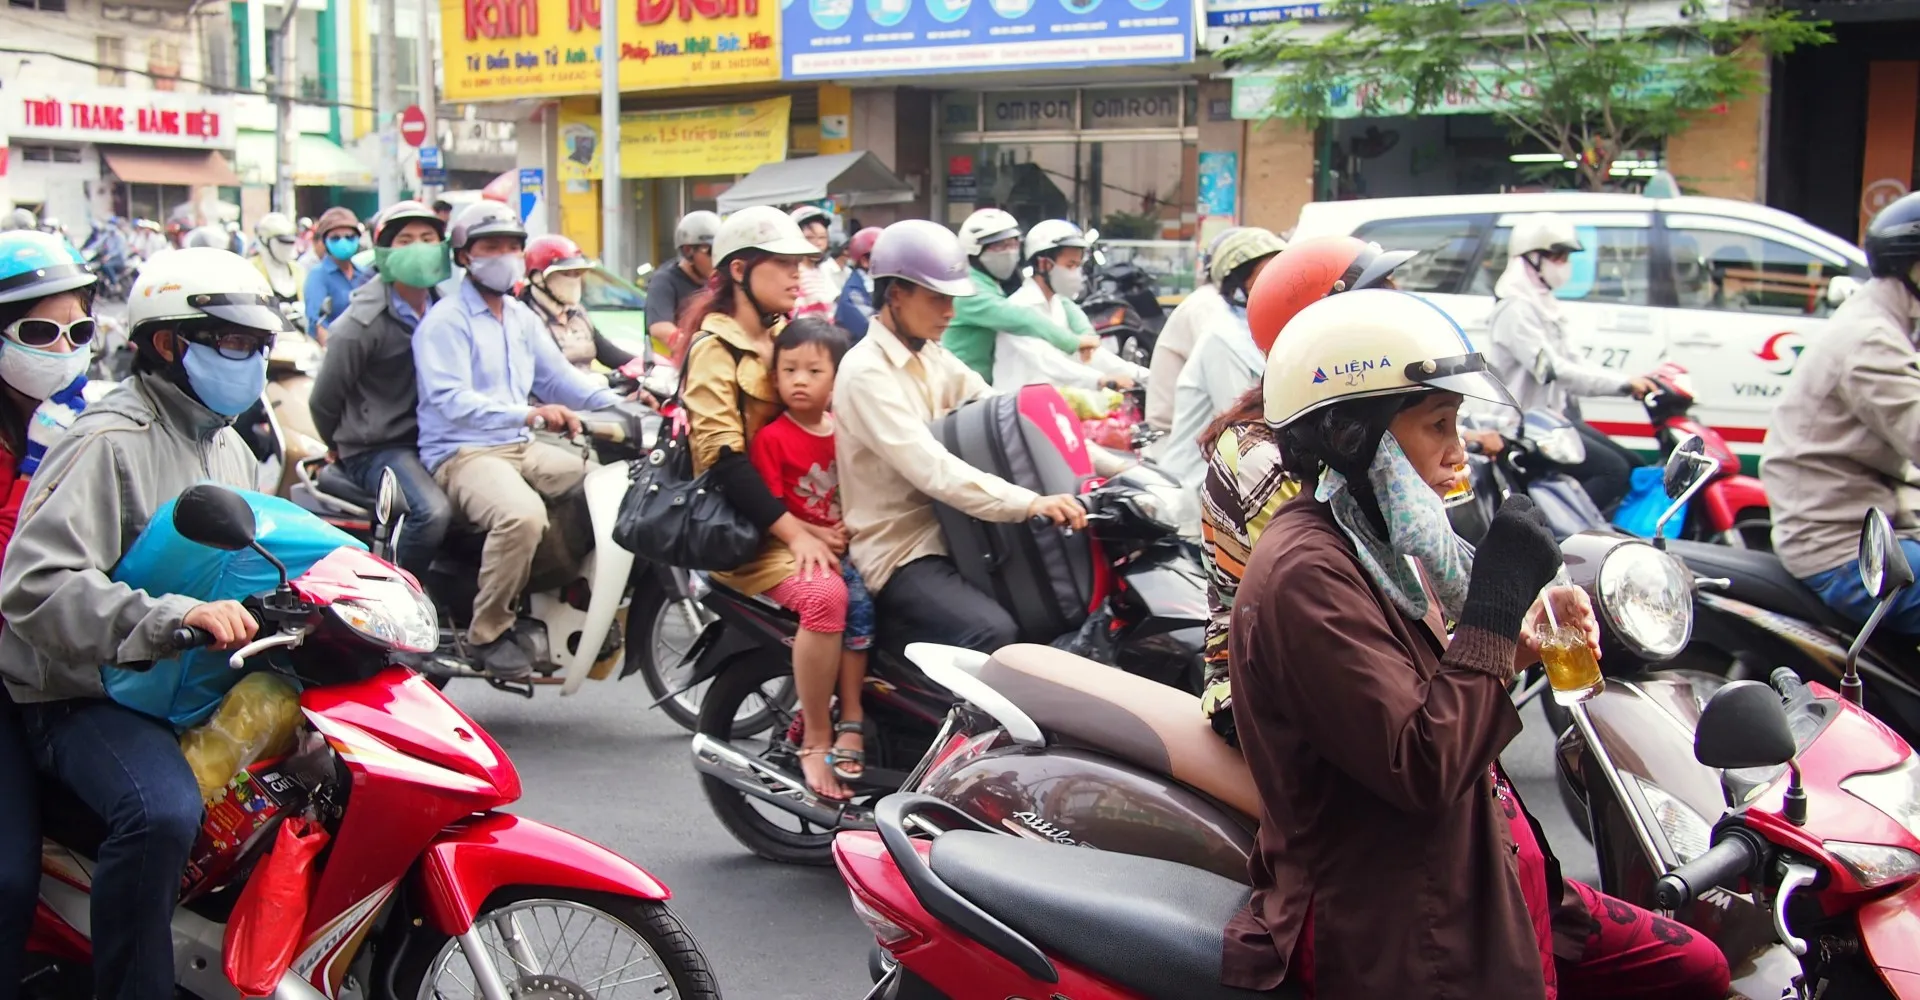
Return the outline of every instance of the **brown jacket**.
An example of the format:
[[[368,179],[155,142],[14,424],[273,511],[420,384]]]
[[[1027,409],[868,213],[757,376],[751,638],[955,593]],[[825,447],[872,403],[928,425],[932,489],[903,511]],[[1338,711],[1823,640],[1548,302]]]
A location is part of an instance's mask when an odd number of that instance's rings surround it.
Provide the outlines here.
[[[1251,905],[1227,927],[1222,976],[1228,985],[1265,991],[1282,982],[1310,908],[1315,991],[1320,1000],[1498,1000],[1545,997],[1540,954],[1523,897],[1508,822],[1495,797],[1489,767],[1522,726],[1503,686],[1516,654],[1513,639],[1462,628],[1449,649],[1438,610],[1423,621],[1409,621],[1367,577],[1327,508],[1307,494],[1281,508],[1253,550],[1235,605],[1230,633],[1234,720],[1261,798],[1260,830],[1251,868]],[[1561,883],[1549,860],[1548,887],[1557,898]]]
[[[745,456],[752,438],[781,412],[769,365],[737,322],[722,313],[708,315],[688,353],[682,400],[689,418],[689,441],[696,475],[718,462],[724,449]],[[769,532],[756,559],[734,570],[713,575],[716,580],[750,597],[763,592],[795,573],[796,563],[789,548]]]

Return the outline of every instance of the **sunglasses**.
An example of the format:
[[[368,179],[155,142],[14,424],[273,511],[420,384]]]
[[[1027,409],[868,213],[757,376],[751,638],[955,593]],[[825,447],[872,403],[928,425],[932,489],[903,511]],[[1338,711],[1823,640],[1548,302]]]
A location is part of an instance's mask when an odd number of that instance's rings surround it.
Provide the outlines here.
[[[64,336],[73,347],[80,348],[89,345],[95,336],[97,328],[95,320],[89,317],[76,320],[69,324],[41,318],[23,318],[6,327],[4,333],[10,338],[27,347],[38,348],[49,348]]]
[[[274,342],[273,334],[251,329],[232,327],[183,330],[179,332],[187,341],[214,349],[220,355],[230,360],[243,360],[267,351]]]

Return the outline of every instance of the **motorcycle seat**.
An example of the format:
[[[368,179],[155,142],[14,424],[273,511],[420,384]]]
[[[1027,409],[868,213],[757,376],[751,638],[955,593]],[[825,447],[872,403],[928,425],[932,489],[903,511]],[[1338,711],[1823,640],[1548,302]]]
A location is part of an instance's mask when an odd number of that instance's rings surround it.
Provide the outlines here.
[[[1028,715],[1053,740],[1107,753],[1213,798],[1251,820],[1259,815],[1258,795],[1244,757],[1215,733],[1201,711],[1199,699],[1185,692],[1048,646],[1018,643],[996,651],[981,670],[980,679]]]
[[[1723,594],[1736,600],[1850,634],[1859,626],[1837,614],[1809,588],[1790,574],[1774,554],[1720,545],[1671,540],[1668,551],[1681,558],[1696,574],[1727,579],[1732,582]]]
[[[324,466],[316,476],[315,484],[318,489],[329,496],[361,508],[371,513],[378,501],[336,464],[329,464]]]
[[[935,875],[962,896],[1050,954],[1155,1000],[1247,1000],[1301,995],[1294,988],[1262,993],[1220,985],[1224,932],[1228,922],[1248,904],[1249,888],[1210,872],[1162,860],[959,829],[934,839],[929,864]]]

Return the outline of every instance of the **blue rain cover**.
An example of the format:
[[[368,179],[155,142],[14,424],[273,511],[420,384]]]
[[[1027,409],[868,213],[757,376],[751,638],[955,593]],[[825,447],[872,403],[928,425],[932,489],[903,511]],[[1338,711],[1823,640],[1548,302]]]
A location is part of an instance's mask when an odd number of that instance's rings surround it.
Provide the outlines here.
[[[1652,538],[1659,518],[1671,503],[1664,489],[1664,469],[1660,466],[1645,466],[1632,469],[1629,492],[1616,510],[1613,521],[1617,528],[1643,538]],[[1666,538],[1678,538],[1685,519],[1686,511],[1684,507],[1667,524],[1665,534]]]
[[[173,523],[175,500],[164,504],[112,571],[111,578],[154,595],[180,594],[205,601],[237,600],[273,591],[280,577],[272,565],[251,549],[230,552],[199,545],[180,536]],[[243,674],[228,667],[230,653],[199,649],[157,662],[150,671],[138,672],[111,666],[101,667],[103,684],[112,700],[185,730],[208,717]],[[298,577],[339,547],[366,548],[362,543],[288,500],[251,491],[238,491],[254,511],[257,541],[285,563],[290,579]]]

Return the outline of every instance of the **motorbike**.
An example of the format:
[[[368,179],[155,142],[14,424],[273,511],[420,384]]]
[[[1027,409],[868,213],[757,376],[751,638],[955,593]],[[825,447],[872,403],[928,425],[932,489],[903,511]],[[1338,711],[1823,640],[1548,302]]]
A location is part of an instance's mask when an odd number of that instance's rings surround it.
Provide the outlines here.
[[[1648,376],[1658,387],[1642,399],[1664,461],[1680,441],[1697,436],[1717,464],[1708,482],[1699,494],[1700,505],[1688,511],[1680,536],[1692,541],[1710,542],[1771,552],[1770,506],[1760,480],[1742,473],[1740,460],[1718,431],[1692,418],[1689,413],[1695,401],[1688,372],[1672,362],[1662,364]]]
[[[432,607],[404,573],[358,547],[338,547],[292,579],[256,530],[253,508],[238,492],[203,484],[185,493],[172,521],[181,538],[213,549],[254,551],[280,572],[280,585],[243,603],[263,625],[257,638],[230,656],[231,667],[264,666],[296,679],[305,734],[286,757],[262,759],[240,771],[213,802],[181,885],[172,924],[179,991],[214,1000],[239,997],[223,973],[223,936],[236,904],[284,821],[302,816],[330,834],[289,966],[272,995],[279,1000],[357,997],[584,995],[611,982],[648,981],[659,996],[718,998],[713,971],[668,904],[669,889],[640,867],[597,844],[525,817],[497,811],[520,797],[521,780],[503,748],[406,664],[431,652],[435,625]],[[91,997],[90,903],[92,860],[106,832],[100,820],[63,789],[48,783],[41,888],[21,995],[49,1000]],[[211,642],[205,632],[182,627],[172,638],[183,652]],[[387,482],[378,503],[390,508],[399,490]]]
[[[1603,890],[1668,912],[1712,938],[1728,956],[1739,996],[1755,998],[1920,997],[1920,974],[1913,973],[1920,920],[1920,766],[1907,741],[1865,709],[1861,656],[1890,605],[1914,578],[1884,513],[1869,511],[1859,544],[1862,581],[1881,604],[1846,652],[1837,688],[1805,683],[1788,668],[1774,670],[1768,683],[1687,671],[1662,671],[1619,682],[1574,710],[1577,724],[1558,741],[1557,767],[1578,798],[1599,856]]]
[[[1477,545],[1503,499],[1516,492],[1524,493],[1541,509],[1554,536],[1562,540],[1586,531],[1611,530],[1611,526],[1578,481],[1559,469],[1585,461],[1587,448],[1574,425],[1562,415],[1544,410],[1526,411],[1517,435],[1503,435],[1501,451],[1489,456],[1477,441],[1468,443],[1468,490],[1448,500],[1449,519],[1458,535]],[[1494,430],[1491,421],[1482,415],[1463,415],[1462,424],[1469,430]]]
[[[1099,247],[1099,230],[1090,230],[1086,237],[1091,247],[1088,287],[1077,301],[1105,347],[1126,361],[1145,367],[1150,364],[1154,345],[1166,319],[1166,312],[1156,296],[1154,276],[1130,262],[1109,263],[1105,251]]]
[[[692,746],[693,760],[714,813],[741,844],[761,857],[788,863],[827,864],[835,830],[872,827],[872,802],[908,783],[915,763],[950,739],[942,725],[959,693],[924,669],[932,661],[889,639],[884,619],[870,660],[865,692],[867,767],[851,801],[841,804],[818,797],[805,786],[797,756],[803,727],[792,707],[790,647],[798,627],[797,617],[766,598],[748,598],[715,583],[704,600],[718,618],[700,637],[690,684],[710,679]],[[1058,640],[1094,659],[1049,649],[1111,680],[1147,688],[1164,697],[1193,702],[1201,669],[1200,648],[1207,614],[1203,575],[1189,545],[1178,538],[1173,505],[1182,494],[1173,480],[1149,466],[1135,466],[1081,496],[1094,543],[1095,612],[1078,632]]]

